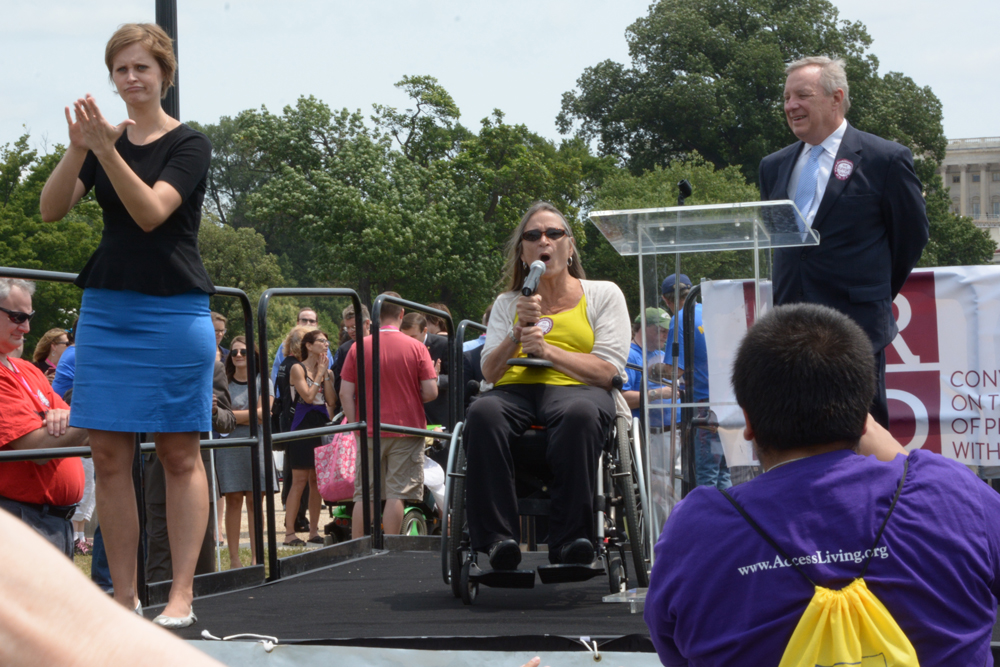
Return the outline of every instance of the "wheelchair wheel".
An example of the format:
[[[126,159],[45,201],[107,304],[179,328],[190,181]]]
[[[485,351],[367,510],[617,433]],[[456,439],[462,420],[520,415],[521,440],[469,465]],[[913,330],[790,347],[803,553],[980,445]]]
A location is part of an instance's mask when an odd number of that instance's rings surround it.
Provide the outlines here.
[[[461,599],[465,605],[472,605],[478,593],[478,583],[471,583],[469,579],[470,569],[473,561],[469,559],[464,564],[461,569],[460,581],[461,585]]]
[[[627,573],[620,553],[611,546],[606,553],[608,569],[609,585],[610,592],[614,594],[627,591]]]
[[[450,582],[452,590],[454,596],[462,598],[464,603],[469,594],[467,590],[468,578],[468,567],[463,568],[463,555],[462,540],[465,527],[465,482],[466,458],[464,448],[460,447],[457,452],[455,470],[456,474],[452,479],[452,487],[449,510],[446,520],[451,523],[446,527],[448,538],[448,553],[450,572]],[[472,604],[470,599],[466,604]]]
[[[417,536],[427,535],[427,524],[426,519],[422,511],[416,507],[406,508],[403,519],[401,534]]]
[[[635,576],[635,586],[646,589],[649,584],[647,565],[647,555],[649,546],[646,532],[648,528],[645,523],[645,513],[638,500],[638,471],[633,460],[629,435],[630,430],[626,421],[619,417],[616,421],[616,436],[618,452],[619,476],[616,477],[616,486],[623,500],[626,528],[630,545]]]

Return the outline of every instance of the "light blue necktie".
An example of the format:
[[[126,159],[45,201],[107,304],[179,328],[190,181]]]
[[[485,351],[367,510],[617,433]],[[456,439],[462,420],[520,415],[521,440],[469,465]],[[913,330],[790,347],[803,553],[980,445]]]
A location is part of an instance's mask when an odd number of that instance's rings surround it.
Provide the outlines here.
[[[816,191],[819,155],[824,151],[821,145],[810,148],[810,156],[802,170],[797,185],[794,202],[801,215],[797,220],[799,232],[805,232],[807,228],[805,219],[812,205]]]

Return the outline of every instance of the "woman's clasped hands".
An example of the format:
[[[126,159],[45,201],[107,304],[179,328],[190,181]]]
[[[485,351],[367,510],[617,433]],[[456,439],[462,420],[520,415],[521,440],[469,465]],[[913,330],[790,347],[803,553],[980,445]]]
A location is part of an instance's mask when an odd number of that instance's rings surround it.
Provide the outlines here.
[[[85,97],[77,100],[73,105],[72,115],[69,107],[65,107],[65,113],[69,128],[69,138],[71,147],[92,151],[99,158],[115,150],[114,144],[129,125],[134,125],[135,121],[127,118],[118,125],[114,125],[104,118],[93,96],[88,93]]]

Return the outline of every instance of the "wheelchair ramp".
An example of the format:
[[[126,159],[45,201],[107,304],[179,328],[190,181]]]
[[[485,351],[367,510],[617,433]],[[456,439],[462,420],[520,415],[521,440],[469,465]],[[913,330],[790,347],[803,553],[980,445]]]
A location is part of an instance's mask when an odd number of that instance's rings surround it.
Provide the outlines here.
[[[653,650],[642,615],[630,613],[628,605],[602,603],[602,597],[609,593],[607,578],[600,577],[584,582],[544,585],[539,582],[533,589],[481,589],[475,605],[465,606],[442,581],[439,553],[397,551],[378,553],[256,587],[197,599],[195,605],[199,623],[178,633],[183,639],[198,640],[205,629],[217,638],[249,632],[277,638],[279,644],[303,644],[442,651],[524,652],[528,657],[548,651],[588,652],[578,640],[587,636],[606,651],[649,652]],[[548,563],[546,553],[525,553],[521,567],[534,567]],[[247,667],[251,662],[230,662]]]

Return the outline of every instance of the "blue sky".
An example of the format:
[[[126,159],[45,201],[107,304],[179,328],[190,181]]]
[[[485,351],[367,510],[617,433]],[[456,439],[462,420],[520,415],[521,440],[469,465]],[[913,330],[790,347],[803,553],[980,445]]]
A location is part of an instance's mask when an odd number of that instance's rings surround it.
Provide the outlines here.
[[[310,93],[335,108],[359,109],[369,115],[373,103],[404,107],[407,99],[392,86],[404,75],[429,74],[437,77],[462,109],[462,122],[475,130],[493,108],[503,109],[509,122],[522,123],[546,137],[559,138],[554,122],[563,92],[571,90],[584,68],[606,59],[628,62],[625,28],[648,10],[649,0],[509,0],[505,2],[412,1],[348,2],[341,0],[197,0],[178,0],[182,118],[208,123],[262,104],[275,111]],[[109,85],[102,52],[107,39],[120,22],[154,20],[154,0],[93,0],[84,4],[62,0],[0,0],[0,145],[16,140],[26,126],[36,147],[66,141],[63,107],[85,93],[93,93],[108,117],[119,121],[126,113]],[[1000,45],[995,35],[1000,22],[1000,1],[978,0],[949,4],[924,0],[834,0],[843,18],[864,23],[874,40],[871,49],[881,60],[880,72],[901,71],[923,86],[930,86],[944,104],[944,127],[948,138],[1000,136],[1000,86],[996,76]]]

